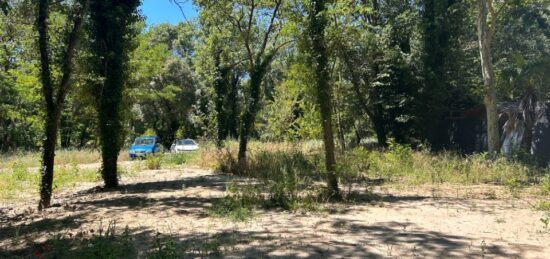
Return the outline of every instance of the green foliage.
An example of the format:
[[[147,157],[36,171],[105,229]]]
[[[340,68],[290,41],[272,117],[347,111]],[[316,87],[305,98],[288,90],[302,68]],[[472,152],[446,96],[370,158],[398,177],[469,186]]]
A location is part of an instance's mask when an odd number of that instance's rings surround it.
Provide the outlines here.
[[[548,66],[550,59],[548,48],[550,41],[550,33],[548,33],[550,17],[546,7],[548,3],[544,1],[534,1],[528,4],[512,5],[508,8],[505,8],[502,14],[498,19],[501,24],[499,33],[495,37],[494,47],[496,54],[495,65],[498,83],[501,89],[500,94],[502,99],[513,99],[522,96],[528,88],[536,89],[544,98],[548,98],[550,77],[544,70]]]
[[[199,154],[197,153],[199,152],[183,152],[181,153],[172,153],[163,155],[162,163],[176,165],[184,165],[189,163],[196,159]]]
[[[0,174],[0,200],[17,200],[27,197],[21,193],[32,195],[36,194],[38,191],[36,187],[38,184],[40,179],[40,175],[37,170],[34,171],[21,164],[15,163],[11,166],[11,172],[1,171]],[[55,167],[56,172],[52,188],[54,192],[64,189],[73,188],[79,183],[88,182],[96,182],[98,179],[98,174],[96,169],[88,169],[80,168],[75,164],[70,165],[58,166]]]
[[[231,169],[236,171],[225,171],[253,178],[254,181],[242,184],[232,183],[228,188],[228,195],[216,203],[214,210],[225,216],[241,218],[242,215],[249,215],[248,211],[257,207],[264,208],[280,208],[288,210],[295,210],[318,211],[323,207],[319,203],[326,198],[326,189],[314,183],[324,176],[318,173],[318,168],[323,168],[320,154],[307,155],[298,150],[284,151],[265,150],[267,151],[252,152],[248,158],[246,167],[240,167],[233,155],[229,152],[220,158],[220,169],[227,170]]]
[[[194,70],[193,65],[189,60],[194,50],[190,42],[191,38],[185,39],[189,32],[189,28],[193,28],[193,24],[182,23],[177,25],[162,24],[143,31],[137,38],[137,48],[131,52],[130,67],[131,74],[130,81],[131,90],[127,93],[134,104],[132,108],[130,121],[135,135],[146,134],[151,134],[150,131],[155,131],[154,135],[159,136],[165,146],[169,146],[176,137],[194,137],[201,132],[199,123],[193,121],[191,115],[194,111],[193,105],[198,102],[197,90],[201,85]],[[176,132],[185,128],[185,132]]]
[[[546,175],[546,176],[542,178],[542,180],[539,185],[541,195],[545,195],[550,196],[550,175]]]
[[[251,184],[243,187],[239,187],[234,184],[228,186],[228,191],[230,193],[226,196],[213,201],[212,206],[209,210],[210,214],[215,216],[228,218],[234,221],[246,221],[253,217],[255,206],[261,201],[256,196],[257,192]]]
[[[536,209],[542,211],[550,212],[550,201],[540,200],[542,201],[539,201],[536,205]]]
[[[364,177],[377,179],[381,178],[387,181],[408,184],[435,184],[444,183],[477,184],[488,183],[504,185],[508,187],[511,192],[515,193],[527,183],[534,182],[544,171],[535,167],[526,166],[522,163],[509,160],[503,157],[493,160],[488,160],[486,154],[471,155],[464,157],[458,154],[446,153],[432,154],[426,151],[414,151],[407,146],[392,144],[387,152],[365,150],[360,148],[353,151],[342,158],[340,170],[346,172],[362,172]]]
[[[6,13],[0,12],[0,58],[0,152],[19,150],[36,149],[42,138],[43,120],[41,92],[41,87],[38,77],[38,58],[33,27],[34,21],[34,16],[27,16],[28,6],[21,2],[1,2],[11,9]],[[58,28],[64,21],[62,15],[59,19],[52,19],[51,27]],[[57,53],[58,48],[53,48],[52,52]]]
[[[117,109],[115,102],[120,102],[120,112],[104,112],[120,117],[112,119],[122,121],[115,131],[121,135],[108,142],[122,145],[125,134],[130,139],[152,128],[167,147],[177,137],[213,137],[219,129],[225,137],[238,138],[242,115],[256,106],[258,111],[248,135],[270,141],[317,139],[321,137],[320,120],[312,84],[317,79],[307,61],[310,47],[306,42],[308,1],[284,1],[278,12],[265,49],[261,52],[274,6],[274,1],[254,1],[258,8],[252,8],[249,1],[200,1],[196,3],[200,8],[198,20],[175,25],[163,24],[146,27],[144,21],[136,21],[136,14],[122,15],[102,11],[110,26],[95,26],[115,30],[109,35],[127,37],[122,51],[113,51],[127,64],[118,70],[108,69],[126,82],[120,94],[103,94],[114,102],[101,107]],[[327,81],[332,87],[335,130],[342,148],[376,134],[383,147],[389,137],[402,144],[429,143],[432,149],[453,148],[449,142],[449,112],[467,109],[480,103],[483,95],[476,30],[476,7],[473,1],[376,1],[340,0],[327,4],[326,43],[326,58],[330,69]],[[0,12],[0,95],[0,151],[37,150],[42,138],[43,109],[38,73],[38,50],[34,40],[32,6],[25,1],[8,1],[9,13]],[[547,0],[538,0],[507,6],[498,17],[499,31],[495,36],[493,48],[497,81],[501,100],[511,100],[522,95],[527,88],[537,89],[543,99],[548,97],[548,49],[549,45]],[[93,108],[98,108],[97,89],[105,83],[106,74],[99,73],[101,55],[95,55],[99,47],[95,38],[106,30],[94,30],[93,14],[87,17],[88,33],[81,36],[83,45],[77,52],[72,87],[62,114],[60,143],[63,148],[98,147],[99,118]],[[56,61],[62,57],[70,5],[56,5],[51,8],[50,30],[51,56]],[[61,66],[53,64],[53,80],[59,82]],[[241,12],[246,16],[252,11],[253,20],[239,19]],[[128,27],[120,27],[127,17]],[[263,64],[264,73],[257,73]],[[112,0],[102,4],[115,4]],[[261,75],[258,80],[252,74]]]
[[[149,154],[151,155],[147,155],[146,160],[145,159],[147,169],[152,170],[157,170],[161,168],[162,163],[163,159],[163,155],[157,154]]]
[[[151,259],[178,258],[178,254],[181,252],[177,250],[177,245],[173,238],[169,236],[163,236],[159,233],[157,233],[157,238],[156,236],[153,251],[152,250],[147,257]]]

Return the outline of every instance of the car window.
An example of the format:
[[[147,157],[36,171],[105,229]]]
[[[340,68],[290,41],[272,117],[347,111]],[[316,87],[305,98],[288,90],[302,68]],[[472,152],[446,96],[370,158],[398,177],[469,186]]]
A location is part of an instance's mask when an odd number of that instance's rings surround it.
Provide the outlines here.
[[[140,146],[149,145],[153,145],[154,143],[154,139],[146,138],[139,138],[135,140],[134,145]]]
[[[196,144],[193,140],[187,139],[183,140],[179,140],[177,141],[177,145],[196,145]]]

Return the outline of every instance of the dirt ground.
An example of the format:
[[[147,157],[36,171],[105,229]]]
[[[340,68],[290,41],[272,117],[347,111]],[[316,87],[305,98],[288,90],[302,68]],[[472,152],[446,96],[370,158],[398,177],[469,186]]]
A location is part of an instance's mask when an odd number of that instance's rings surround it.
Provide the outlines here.
[[[260,211],[248,222],[233,222],[227,219],[212,217],[206,212],[212,200],[224,195],[226,184],[236,179],[231,177],[196,168],[144,171],[131,178],[121,180],[123,184],[119,190],[108,192],[98,191],[98,183],[81,185],[54,197],[56,205],[44,212],[35,211],[35,200],[26,203],[0,204],[0,247],[6,251],[24,251],[29,242],[40,242],[48,238],[49,234],[58,232],[71,233],[98,228],[114,222],[121,228],[128,227],[142,256],[152,239],[158,233],[168,234],[179,241],[191,240],[208,243],[215,239],[223,248],[223,256],[231,258],[273,258],[284,257],[321,258],[406,258],[415,257],[438,258],[550,258],[550,230],[545,230],[540,220],[544,213],[532,209],[535,199],[527,197],[510,198],[505,189],[492,186],[476,186],[462,187],[450,186],[403,188],[387,185],[374,187],[374,192],[381,196],[378,202],[360,202],[330,205],[327,211],[317,213],[274,210]]]

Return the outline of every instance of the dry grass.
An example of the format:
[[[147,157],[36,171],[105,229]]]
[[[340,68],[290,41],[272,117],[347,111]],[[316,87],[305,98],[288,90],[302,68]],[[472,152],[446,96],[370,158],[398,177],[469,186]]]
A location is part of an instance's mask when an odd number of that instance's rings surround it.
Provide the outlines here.
[[[85,149],[81,150],[56,150],[55,165],[84,164],[100,163],[101,159],[100,154],[97,150]],[[28,168],[40,167],[41,157],[41,152],[14,152],[16,153],[0,154],[0,170],[3,168],[10,168],[14,166],[18,166]],[[119,161],[128,161],[129,159],[127,150],[120,151]]]

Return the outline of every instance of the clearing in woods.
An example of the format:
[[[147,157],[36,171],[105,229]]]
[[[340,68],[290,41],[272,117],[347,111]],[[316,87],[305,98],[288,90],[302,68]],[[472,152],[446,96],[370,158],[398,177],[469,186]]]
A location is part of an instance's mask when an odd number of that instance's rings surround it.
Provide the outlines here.
[[[185,255],[216,257],[302,257],[313,258],[336,257],[374,258],[381,257],[405,257],[478,258],[482,256],[510,258],[547,258],[550,253],[550,233],[541,223],[544,213],[533,209],[534,199],[527,197],[513,198],[501,187],[487,185],[477,186],[427,186],[411,188],[388,185],[375,186],[373,192],[377,198],[372,200],[373,193],[360,192],[354,201],[329,205],[318,212],[291,212],[278,209],[256,211],[252,217],[242,223],[214,216],[208,211],[212,202],[225,195],[227,184],[246,180],[197,168],[186,168],[142,171],[130,177],[124,175],[121,187],[114,191],[103,191],[97,188],[100,183],[80,184],[71,189],[57,194],[54,207],[43,212],[35,211],[35,196],[27,201],[3,202],[0,206],[0,256],[22,256],[39,255],[55,248],[44,245],[53,240],[80,236],[127,235],[130,245],[138,257],[169,257],[171,251],[175,257]]]

